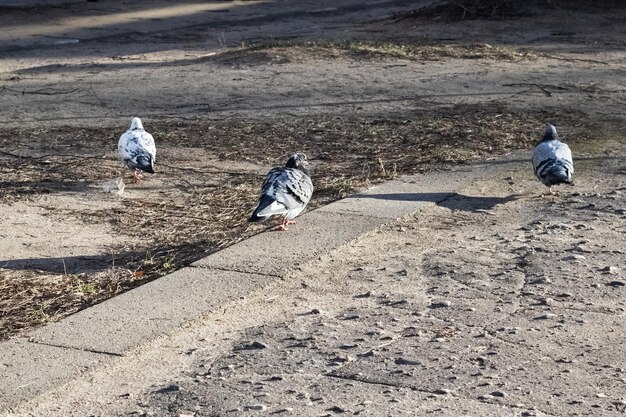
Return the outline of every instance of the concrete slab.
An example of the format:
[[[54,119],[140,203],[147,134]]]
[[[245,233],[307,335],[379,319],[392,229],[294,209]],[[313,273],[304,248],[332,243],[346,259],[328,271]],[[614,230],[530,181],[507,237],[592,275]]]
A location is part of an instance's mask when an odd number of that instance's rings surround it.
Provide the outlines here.
[[[184,323],[191,321],[211,312],[221,305],[246,295],[270,281],[273,277],[227,271],[201,269],[197,268],[184,268],[178,271],[80,312],[38,330],[31,334],[34,341],[54,345],[109,353],[121,355],[128,351],[161,335],[171,332]]]
[[[339,247],[353,240],[359,236],[381,225],[388,220],[382,218],[369,216],[359,216],[316,210],[298,218],[298,223],[290,227],[288,232],[272,232],[262,233],[192,264],[192,266],[202,268],[214,268],[279,276],[285,276],[292,271],[296,266]]]
[[[18,404],[31,398],[44,391],[60,385],[76,377],[85,370],[91,367],[102,364],[110,360],[113,356],[108,355],[44,345],[29,342],[23,339],[14,339],[0,343],[0,413],[6,412]]]
[[[387,219],[396,219],[418,211],[426,205],[438,203],[456,194],[451,192],[445,192],[446,188],[433,192],[424,191],[422,184],[395,180],[378,185],[363,193],[348,197],[323,207],[315,211],[323,213],[340,213],[348,215],[365,215]]]

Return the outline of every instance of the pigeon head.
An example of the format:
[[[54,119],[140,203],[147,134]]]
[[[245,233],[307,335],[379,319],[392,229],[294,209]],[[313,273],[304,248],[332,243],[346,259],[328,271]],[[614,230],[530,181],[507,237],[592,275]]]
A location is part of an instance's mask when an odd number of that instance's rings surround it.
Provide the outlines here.
[[[141,121],[140,118],[136,117],[133,117],[131,120],[131,125],[130,129],[132,130],[136,130],[143,129],[143,126]]]
[[[290,156],[285,165],[285,167],[290,168],[294,168],[304,172],[305,174],[309,175],[309,165],[307,160],[307,156],[301,152],[296,152]]]
[[[547,123],[545,127],[544,134],[542,141],[558,140],[559,139],[558,134],[556,129],[552,124],[548,123]]]

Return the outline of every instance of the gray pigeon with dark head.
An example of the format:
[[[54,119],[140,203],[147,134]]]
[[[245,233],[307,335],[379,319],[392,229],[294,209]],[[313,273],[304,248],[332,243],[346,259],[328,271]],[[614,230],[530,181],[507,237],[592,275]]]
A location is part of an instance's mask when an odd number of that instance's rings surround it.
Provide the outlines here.
[[[572,177],[574,170],[571,150],[567,144],[560,142],[556,128],[550,124],[546,124],[544,135],[540,143],[536,147],[533,153],[532,160],[534,172],[538,179],[549,188],[549,193],[553,194],[553,186],[562,183],[572,184]]]
[[[131,126],[120,138],[118,144],[118,149],[120,157],[130,170],[134,170],[133,182],[138,182],[141,178],[141,171],[151,173],[155,173],[154,168],[154,164],[156,161],[156,149],[154,139],[151,134],[144,130],[141,120],[137,117],[131,118]]]
[[[284,167],[273,168],[267,175],[263,184],[260,198],[257,206],[249,220],[253,222],[265,220],[273,216],[282,216],[283,220],[279,230],[287,230],[287,225],[295,223],[292,219],[299,215],[305,208],[312,196],[314,187],[309,174],[309,165],[305,153],[297,152],[290,156]]]

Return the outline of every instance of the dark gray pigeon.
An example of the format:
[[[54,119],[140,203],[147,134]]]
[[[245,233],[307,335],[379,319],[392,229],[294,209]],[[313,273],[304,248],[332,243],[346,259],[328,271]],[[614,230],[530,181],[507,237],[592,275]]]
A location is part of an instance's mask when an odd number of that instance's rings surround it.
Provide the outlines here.
[[[549,188],[549,193],[553,195],[553,186],[562,183],[571,183],[574,170],[571,151],[567,144],[560,142],[556,128],[552,124],[547,124],[545,130],[544,135],[541,141],[536,147],[533,153],[532,160],[534,172],[540,181]]]
[[[154,164],[156,160],[156,149],[154,140],[151,134],[144,130],[141,120],[137,117],[131,118],[131,127],[119,138],[118,147],[119,154],[124,163],[134,172],[133,182],[138,182],[141,178],[141,171],[150,173],[154,173]]]
[[[260,198],[257,206],[249,220],[253,222],[261,221],[275,215],[283,217],[283,221],[279,228],[281,230],[287,230],[287,225],[296,223],[291,220],[299,215],[304,209],[311,198],[314,188],[309,173],[309,165],[305,154],[298,152],[290,156],[284,167],[273,168],[268,174],[263,184]]]

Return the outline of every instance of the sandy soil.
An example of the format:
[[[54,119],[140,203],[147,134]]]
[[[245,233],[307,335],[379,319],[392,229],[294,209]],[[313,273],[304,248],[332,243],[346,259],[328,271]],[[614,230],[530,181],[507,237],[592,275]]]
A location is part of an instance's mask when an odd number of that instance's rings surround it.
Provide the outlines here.
[[[411,217],[380,229],[342,249],[305,266],[289,278],[231,305],[182,333],[160,341],[31,404],[20,415],[72,416],[85,415],[193,416],[294,415],[300,416],[343,415],[529,416],[624,415],[626,384],[624,345],[626,214],[626,168],[623,148],[617,157],[579,157],[575,187],[561,188],[558,197],[541,197],[543,187],[532,177],[528,163],[505,163],[489,177],[470,184],[460,193]]]
[[[17,293],[16,278],[35,276],[62,287],[67,310],[42,300],[28,300],[29,308],[46,314],[28,318],[26,326],[51,320],[101,299],[101,294],[85,293],[85,284],[99,288],[91,273],[122,266],[125,289],[173,270],[195,258],[256,232],[245,224],[246,208],[253,206],[262,173],[297,147],[313,153],[318,185],[314,205],[336,198],[380,178],[379,161],[402,174],[426,169],[428,164],[490,157],[505,149],[531,146],[546,120],[554,121],[577,152],[612,153],[623,140],[626,89],[624,9],[574,11],[557,9],[504,21],[433,22],[396,18],[397,14],[429,2],[385,1],[316,2],[316,10],[304,1],[262,2],[124,2],[102,0],[85,4],[48,1],[46,6],[0,10],[0,50],[3,56],[0,66],[0,214],[3,254],[0,260],[3,294]],[[102,182],[122,175],[114,148],[131,115],[139,115],[155,136],[159,150],[159,174],[137,187],[128,187],[123,197],[101,193]]]

